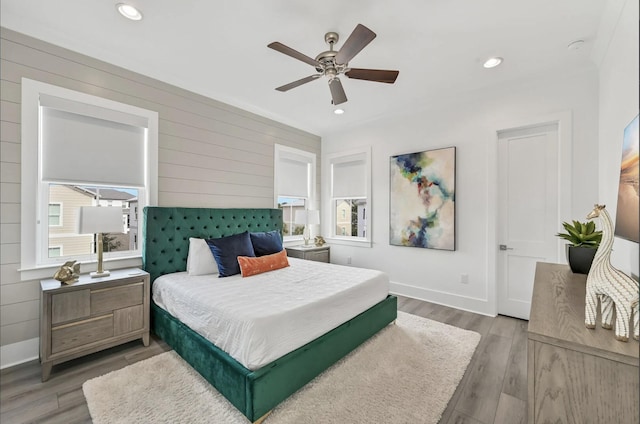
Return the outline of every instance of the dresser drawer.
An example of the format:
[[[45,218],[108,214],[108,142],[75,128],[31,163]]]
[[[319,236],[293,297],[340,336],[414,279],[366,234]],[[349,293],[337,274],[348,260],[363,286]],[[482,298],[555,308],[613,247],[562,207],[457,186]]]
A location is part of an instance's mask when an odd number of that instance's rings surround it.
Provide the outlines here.
[[[101,313],[109,312],[131,306],[139,305],[143,303],[143,297],[144,283],[140,282],[122,286],[100,289],[91,290],[91,315],[97,315]]]
[[[103,340],[113,336],[114,329],[113,322],[113,314],[103,316],[52,328],[51,335],[51,353],[53,354],[91,343],[97,341]]]
[[[144,309],[142,304],[134,306],[116,310],[113,312],[114,318],[114,335],[117,336],[141,329],[144,327]]]
[[[90,315],[90,289],[82,290],[56,294],[51,296],[51,322],[53,325],[89,317]]]
[[[325,250],[321,251],[307,252],[305,256],[305,259],[315,261],[328,263],[329,261],[329,252],[328,250]]]

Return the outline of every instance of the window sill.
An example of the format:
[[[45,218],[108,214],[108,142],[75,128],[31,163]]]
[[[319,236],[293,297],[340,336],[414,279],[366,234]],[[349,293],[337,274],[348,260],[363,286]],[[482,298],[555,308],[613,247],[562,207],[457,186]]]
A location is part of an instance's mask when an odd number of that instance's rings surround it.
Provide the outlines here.
[[[21,277],[21,281],[39,280],[40,279],[52,278],[55,273],[60,267],[63,264],[60,263],[56,264],[50,264],[18,269]],[[141,255],[137,255],[133,256],[129,256],[103,260],[104,269],[117,269],[131,267],[139,267],[142,266]],[[96,271],[97,267],[97,260],[81,261],[81,273],[84,274],[91,272]]]
[[[372,243],[370,240],[362,239],[336,238],[338,237],[330,238],[328,237],[324,239],[330,244],[335,245],[341,245],[357,247],[368,248],[372,248]]]

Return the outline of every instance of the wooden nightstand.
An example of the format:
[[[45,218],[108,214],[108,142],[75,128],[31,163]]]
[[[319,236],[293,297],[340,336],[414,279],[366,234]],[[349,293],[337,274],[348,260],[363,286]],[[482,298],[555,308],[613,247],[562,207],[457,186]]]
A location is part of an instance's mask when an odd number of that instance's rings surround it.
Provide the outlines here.
[[[307,247],[298,246],[286,247],[287,255],[289,257],[328,263],[330,262],[330,246],[324,245],[325,246],[318,247],[314,246],[306,248]]]
[[[111,276],[100,278],[92,278],[87,274],[80,276],[79,281],[67,286],[54,279],[41,280],[41,311],[40,356],[42,368],[42,381],[46,381],[50,375],[52,366],[79,357],[141,338],[145,347],[149,345],[149,336],[150,278],[148,273],[136,268],[111,271]]]

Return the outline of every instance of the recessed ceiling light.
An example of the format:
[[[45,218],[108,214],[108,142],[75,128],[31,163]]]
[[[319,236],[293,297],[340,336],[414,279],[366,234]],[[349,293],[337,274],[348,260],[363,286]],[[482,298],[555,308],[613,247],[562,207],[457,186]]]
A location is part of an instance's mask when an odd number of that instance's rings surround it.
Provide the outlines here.
[[[118,3],[116,6],[120,14],[127,18],[131,20],[138,21],[142,19],[142,13],[138,9],[131,5],[123,3]]]
[[[492,57],[485,61],[483,65],[485,69],[486,68],[493,68],[501,64],[503,60],[503,58],[499,57]]]
[[[334,114],[339,115],[343,114],[345,111],[342,109],[335,109],[334,112]]]

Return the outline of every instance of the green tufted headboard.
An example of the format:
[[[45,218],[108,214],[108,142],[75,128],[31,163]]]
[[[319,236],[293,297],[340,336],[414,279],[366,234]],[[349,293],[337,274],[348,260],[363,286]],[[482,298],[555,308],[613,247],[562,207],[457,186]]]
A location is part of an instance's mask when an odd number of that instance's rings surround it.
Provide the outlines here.
[[[152,283],[158,277],[165,274],[176,272],[185,271],[190,237],[207,238],[218,238],[248,231],[257,232],[277,230],[282,232],[282,211],[278,209],[223,209],[201,208],[165,207],[144,207],[145,224],[142,230],[142,255],[143,269],[150,273]]]

